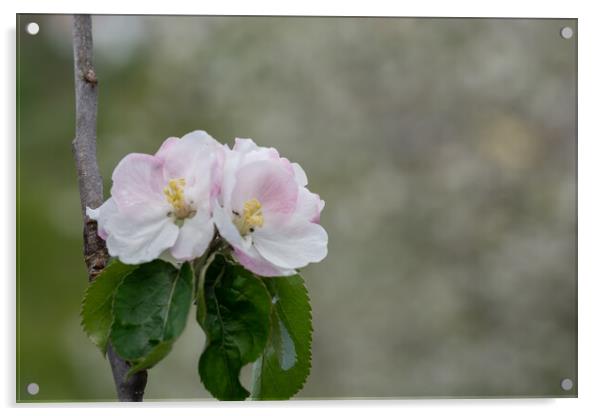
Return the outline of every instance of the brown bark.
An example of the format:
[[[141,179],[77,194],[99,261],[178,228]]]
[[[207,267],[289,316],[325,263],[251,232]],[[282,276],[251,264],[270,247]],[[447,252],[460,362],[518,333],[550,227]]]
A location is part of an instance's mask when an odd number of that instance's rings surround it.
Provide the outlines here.
[[[83,220],[83,239],[84,259],[87,267],[89,281],[94,280],[106,265],[109,257],[105,243],[97,234],[97,223],[86,216],[86,207],[97,208],[103,203],[103,185],[97,161],[96,150],[96,128],[98,93],[98,82],[93,65],[93,49],[91,16],[87,15],[74,15],[73,27],[74,69],[75,80],[76,136],[72,143],[77,172]],[[147,380],[147,371],[142,371],[126,378],[130,365],[115,354],[110,344],[107,353],[112,370],[118,397],[120,401],[142,401]]]

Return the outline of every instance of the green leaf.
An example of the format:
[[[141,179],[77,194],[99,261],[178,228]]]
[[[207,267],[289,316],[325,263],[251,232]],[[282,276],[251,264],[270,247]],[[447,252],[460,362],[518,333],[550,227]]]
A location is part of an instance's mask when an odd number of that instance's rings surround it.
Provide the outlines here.
[[[113,347],[119,356],[132,362],[133,366],[129,374],[153,366],[168,354],[174,341],[183,332],[192,301],[192,271],[189,264],[185,263],[180,270],[168,263],[157,260],[142,265],[125,278],[116,293],[114,303],[114,320],[110,336]]]
[[[113,301],[117,288],[121,283],[125,277],[139,266],[133,265],[126,265],[116,260],[112,260],[97,278],[91,282],[87,289],[83,299],[81,313],[83,330],[89,337],[94,344],[98,346],[104,355],[106,352],[111,326],[113,322]]]
[[[173,344],[173,340],[171,341],[163,341],[156,345],[146,357],[133,363],[132,367],[128,370],[127,377],[141,370],[150,368],[159,362],[168,355],[172,348]]]
[[[244,400],[250,394],[241,384],[239,379],[241,367],[257,359],[265,347],[269,331],[270,297],[262,281],[240,266],[232,264],[221,255],[217,255],[206,270],[204,286],[205,311],[196,315],[207,336],[206,347],[199,360],[199,374],[204,385],[213,396],[221,400]]]
[[[128,372],[128,377],[133,374],[141,370],[153,367],[170,353],[174,342],[183,331],[186,323],[191,301],[192,291],[193,272],[189,264],[185,262],[180,271],[180,280],[177,284],[182,285],[182,287],[175,286],[174,290],[174,300],[171,304],[168,314],[168,321],[177,323],[173,331],[168,331],[168,337],[156,345],[147,356],[140,360],[135,361]],[[180,296],[181,300],[175,299],[176,296]],[[179,305],[186,305],[182,309]],[[191,291],[189,296],[188,290]]]
[[[260,400],[281,400],[288,399],[301,390],[310,372],[311,366],[311,354],[312,332],[311,309],[307,290],[301,276],[296,275],[289,277],[264,278],[263,280],[272,298],[271,317],[271,330],[267,345],[263,353],[254,364],[252,398]]]

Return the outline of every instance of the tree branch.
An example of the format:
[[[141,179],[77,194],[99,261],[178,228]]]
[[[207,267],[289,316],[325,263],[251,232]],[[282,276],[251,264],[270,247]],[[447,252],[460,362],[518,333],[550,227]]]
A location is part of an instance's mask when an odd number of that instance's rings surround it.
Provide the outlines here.
[[[104,268],[109,258],[105,243],[97,234],[97,223],[86,216],[86,207],[97,208],[103,203],[103,186],[96,156],[96,130],[98,83],[92,62],[93,49],[91,17],[87,15],[75,15],[73,25],[74,71],[75,79],[76,127],[76,136],[72,143],[77,172],[83,220],[84,258],[88,272],[89,281],[93,281]],[[127,378],[130,365],[115,354],[110,344],[107,355],[111,365],[119,401],[142,401],[147,379],[147,371],[141,371]]]

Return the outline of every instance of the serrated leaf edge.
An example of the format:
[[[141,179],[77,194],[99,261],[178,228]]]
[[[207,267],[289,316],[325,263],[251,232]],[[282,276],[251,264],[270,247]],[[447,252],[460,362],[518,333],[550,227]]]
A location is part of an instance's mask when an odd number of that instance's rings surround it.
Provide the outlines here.
[[[89,329],[85,322],[84,311],[85,306],[91,289],[102,277],[102,273],[110,267],[113,262],[114,261],[110,261],[100,274],[92,281],[88,283],[79,309],[80,325],[82,329],[87,336],[90,341],[99,348],[102,355],[104,358],[106,356],[108,345],[110,338],[110,329],[109,331],[109,335],[107,338],[107,342],[104,346],[98,345],[98,343],[94,341]],[[138,267],[134,267],[127,273],[122,276],[121,280],[113,292],[111,303],[113,303],[115,295],[119,287],[123,282],[125,278],[133,272]],[[112,319],[109,328],[111,328],[114,321],[114,317],[111,313]],[[111,305],[111,309],[114,307]]]
[[[307,373],[298,388],[286,399],[278,399],[272,400],[268,399],[268,401],[287,400],[293,397],[297,394],[304,388],[311,373],[313,362],[313,348],[312,350],[314,328],[313,327],[313,309],[311,303],[311,299],[303,277],[299,274],[296,274],[301,278],[303,291],[307,300],[309,317],[310,327],[308,343],[308,362]],[[262,367],[260,371],[262,372],[263,366],[265,349],[257,358],[256,363],[260,358]],[[271,305],[270,320],[272,319],[272,311],[277,305],[273,304]],[[253,397],[253,393],[251,390],[251,400],[263,400]],[[260,279],[270,294],[271,296],[271,293],[263,281],[263,279]],[[271,335],[271,331],[272,325],[270,325],[270,333],[268,340],[269,342]],[[286,279],[286,275],[281,277],[275,277]],[[254,377],[251,378],[254,382]]]

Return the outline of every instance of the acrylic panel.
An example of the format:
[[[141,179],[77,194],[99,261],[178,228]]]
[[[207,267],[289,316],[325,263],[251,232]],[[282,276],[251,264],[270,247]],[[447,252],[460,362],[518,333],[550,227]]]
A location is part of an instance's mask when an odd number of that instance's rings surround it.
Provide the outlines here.
[[[157,344],[172,352],[149,368],[143,400],[242,399],[245,391],[259,399],[440,398],[453,397],[577,397],[577,19],[182,16],[91,16],[93,62],[74,63],[74,18],[70,15],[17,15],[17,230],[17,402],[113,401],[118,398],[109,361],[82,330],[81,302],[89,285],[82,240],[83,221],[78,177],[72,146],[77,122],[96,124],[96,152],[106,200],[119,192],[117,164],[131,153],[154,155],[165,139],[203,130],[216,139],[216,155],[200,152],[193,166],[211,163],[212,170],[164,177],[157,191],[175,234],[206,212],[208,222],[190,233],[210,232],[211,243],[191,242],[195,254],[164,262],[133,241],[139,219],[152,210],[149,203],[113,229],[113,218],[97,217],[115,263],[129,273],[116,287],[116,295],[88,308],[110,310],[108,323],[93,317],[86,325],[106,328],[105,350],[110,343],[125,364],[139,364]],[[289,171],[240,169],[231,177],[246,184],[258,175],[264,180],[257,193],[227,194],[228,160],[243,160],[241,148],[249,143],[234,138],[252,138],[257,145],[279,151],[263,150]],[[201,204],[192,206],[186,186],[219,177]],[[163,323],[138,356],[132,344],[154,318]],[[304,232],[269,211],[298,213],[306,209],[316,211],[303,220]],[[139,310],[136,296],[155,296],[169,279],[177,279],[151,309]],[[77,87],[97,101],[96,118],[84,120],[85,97],[76,103]],[[183,149],[173,159],[174,166],[182,164],[197,150]],[[146,280],[142,271],[155,267],[166,280]],[[129,332],[135,315],[145,322],[136,336]],[[145,156],[159,162],[167,175],[170,156]],[[209,263],[206,255],[213,247],[226,257]],[[220,367],[241,366],[240,379]],[[227,225],[212,225],[223,208]],[[312,204],[308,209],[301,198],[309,188]],[[270,226],[275,240],[260,240]],[[106,267],[95,282],[109,282]],[[263,277],[297,272],[304,277]],[[124,174],[126,183],[139,172],[134,169]],[[261,373],[251,367],[262,356]],[[167,246],[160,256],[180,252]],[[236,248],[241,237],[251,248]],[[187,298],[185,307],[173,299]]]

